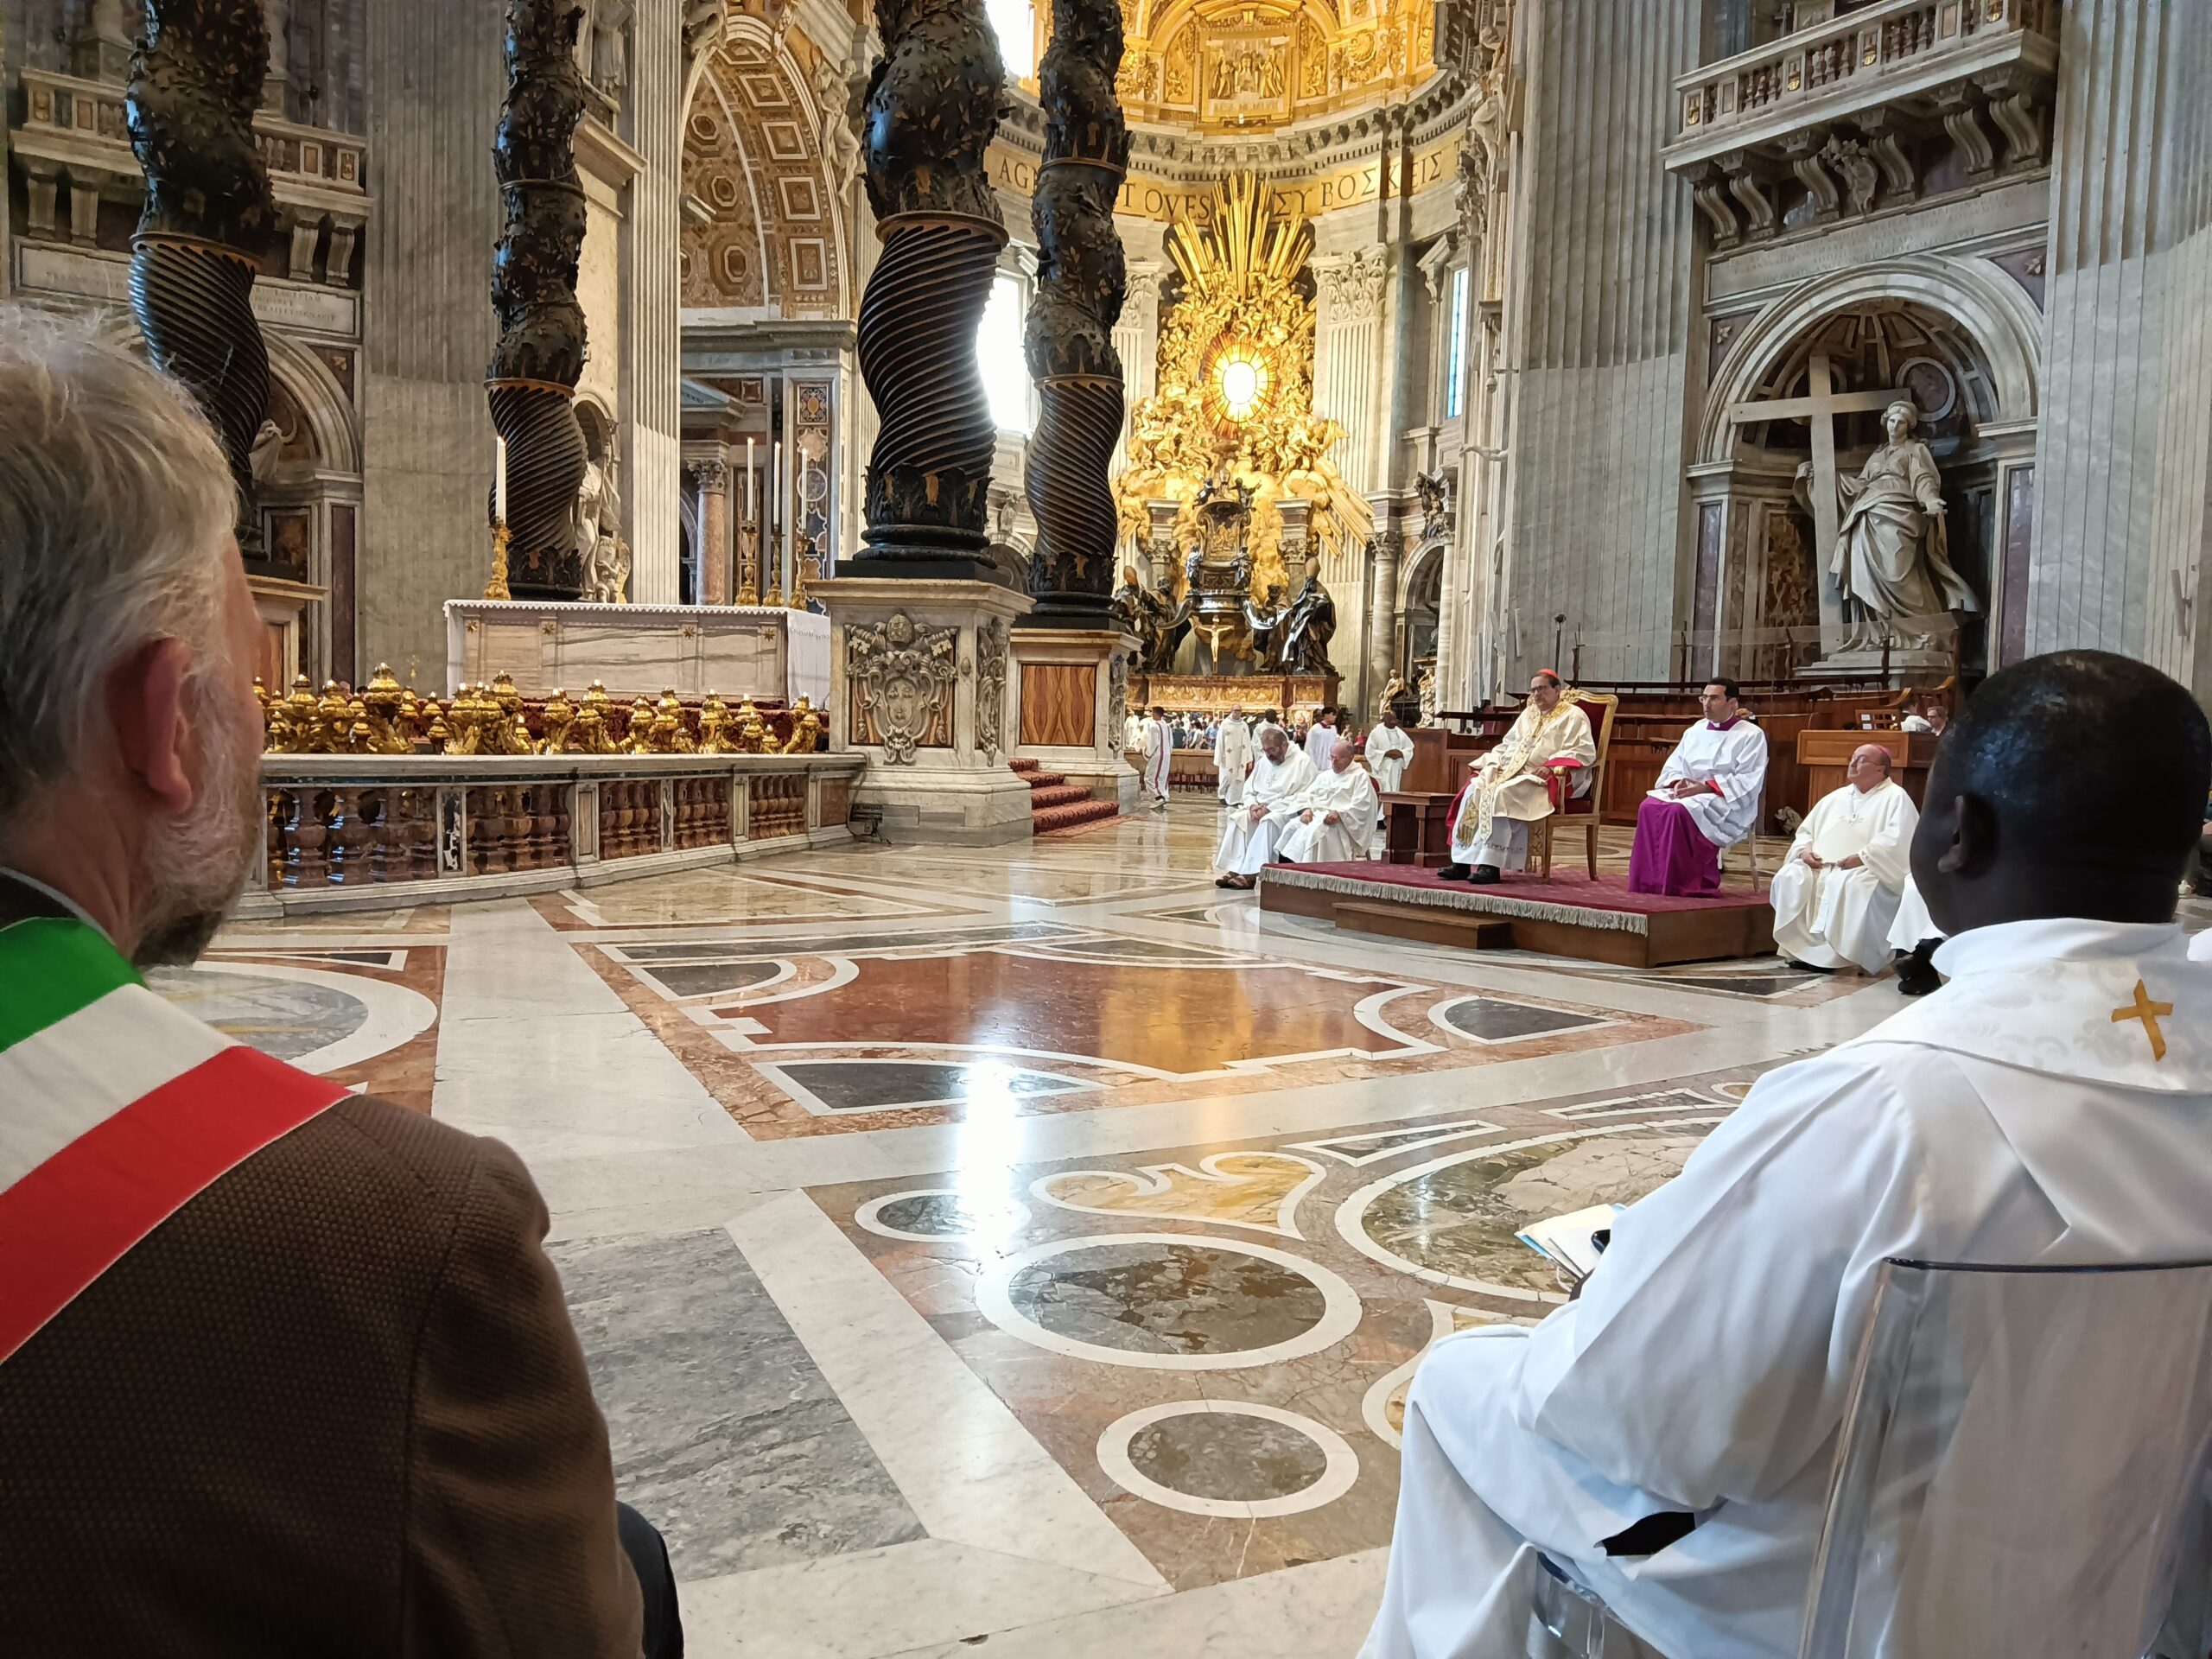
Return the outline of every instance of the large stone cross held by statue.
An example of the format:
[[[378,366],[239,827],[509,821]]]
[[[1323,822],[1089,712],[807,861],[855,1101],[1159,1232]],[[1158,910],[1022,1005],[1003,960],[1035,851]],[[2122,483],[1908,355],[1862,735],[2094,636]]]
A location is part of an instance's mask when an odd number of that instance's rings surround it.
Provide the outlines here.
[[[1834,391],[1831,360],[1826,353],[1815,351],[1808,359],[1807,395],[1798,397],[1739,402],[1730,406],[1726,418],[1736,424],[1809,416],[1814,486],[1809,493],[1814,516],[1819,571],[1831,570],[1840,532],[1840,492],[1838,488],[1834,417],[1844,413],[1882,410],[1896,401],[1910,401],[1911,393],[1899,389],[1849,392]]]

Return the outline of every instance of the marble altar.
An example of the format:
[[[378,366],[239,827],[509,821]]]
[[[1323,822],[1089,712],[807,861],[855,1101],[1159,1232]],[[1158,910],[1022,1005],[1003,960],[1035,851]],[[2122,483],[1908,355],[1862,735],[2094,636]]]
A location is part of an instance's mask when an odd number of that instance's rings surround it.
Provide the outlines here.
[[[825,707],[830,693],[830,621],[826,616],[777,607],[658,606],[456,600],[446,601],[447,693],[508,672],[524,696],[540,696],[556,688],[578,689],[597,679],[619,700],[671,689],[694,698],[712,690],[730,700],[745,697],[794,702],[802,695]]]

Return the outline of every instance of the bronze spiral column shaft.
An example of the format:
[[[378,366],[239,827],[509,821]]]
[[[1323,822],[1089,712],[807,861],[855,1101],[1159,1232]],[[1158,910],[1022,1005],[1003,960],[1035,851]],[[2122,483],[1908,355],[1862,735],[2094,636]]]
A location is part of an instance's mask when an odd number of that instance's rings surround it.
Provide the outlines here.
[[[1047,124],[1046,147],[1031,211],[1041,259],[1037,293],[1026,328],[1025,355],[1039,393],[1042,415],[1028,449],[1025,493],[1039,531],[1028,575],[1037,604],[1030,623],[1095,627],[1109,626],[1117,518],[1107,473],[1125,416],[1122,367],[1111,340],[1126,297],[1126,268],[1112,209],[1128,165],[1128,136],[1113,85],[1124,41],[1117,0],[1053,0],[1054,36],[1040,67],[1040,89]]]

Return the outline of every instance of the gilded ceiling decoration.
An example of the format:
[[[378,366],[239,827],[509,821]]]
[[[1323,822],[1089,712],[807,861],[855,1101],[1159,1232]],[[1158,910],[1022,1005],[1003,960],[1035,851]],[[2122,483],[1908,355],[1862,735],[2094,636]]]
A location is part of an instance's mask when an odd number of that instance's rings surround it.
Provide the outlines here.
[[[841,207],[822,155],[820,121],[799,90],[798,69],[786,45],[773,47],[747,33],[735,33],[709,55],[687,118],[682,168],[683,188],[709,215],[706,223],[686,223],[680,241],[681,303],[688,308],[779,306],[786,318],[850,315],[838,214]]]
[[[1378,101],[1426,81],[1434,69],[1431,6],[1420,0],[1308,0],[1303,4],[1261,3],[1255,0],[1122,0],[1126,41],[1117,86],[1131,119],[1216,130],[1266,130]]]
[[[1232,177],[1202,219],[1185,213],[1172,227],[1166,245],[1181,282],[1181,294],[1160,324],[1156,394],[1133,410],[1127,466],[1116,484],[1123,531],[1142,533],[1150,501],[1179,503],[1178,542],[1197,539],[1194,502],[1206,484],[1241,486],[1253,493],[1249,547],[1254,561],[1253,593],[1262,602],[1287,582],[1279,550],[1280,503],[1287,495],[1313,502],[1316,532],[1327,540],[1360,543],[1371,530],[1371,512],[1325,457],[1344,429],[1312,409],[1316,309],[1300,283],[1313,245],[1311,230],[1292,198],[1262,188],[1250,174]]]

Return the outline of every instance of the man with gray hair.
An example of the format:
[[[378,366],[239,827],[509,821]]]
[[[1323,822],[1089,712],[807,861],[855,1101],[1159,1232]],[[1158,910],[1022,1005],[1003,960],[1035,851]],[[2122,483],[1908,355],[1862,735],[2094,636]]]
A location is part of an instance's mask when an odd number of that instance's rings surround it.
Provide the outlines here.
[[[195,1020],[145,988],[137,968],[195,957],[261,855],[260,728],[251,677],[261,629],[233,534],[238,503],[219,441],[179,387],[80,331],[0,307],[0,1618],[10,1651],[620,1655],[666,1652],[673,1592],[657,1535],[616,1507],[607,1437],[543,1240],[547,1211],[512,1152],[272,1060]]]
[[[1807,816],[1770,887],[1774,934],[1779,952],[1796,963],[1828,970],[1853,965],[1868,975],[1878,974],[1890,960],[1889,934],[1910,877],[1910,849],[1919,816],[1908,791],[1892,778],[1892,756],[1886,747],[1870,742],[1855,749],[1847,763],[1846,785],[1825,795]]]

